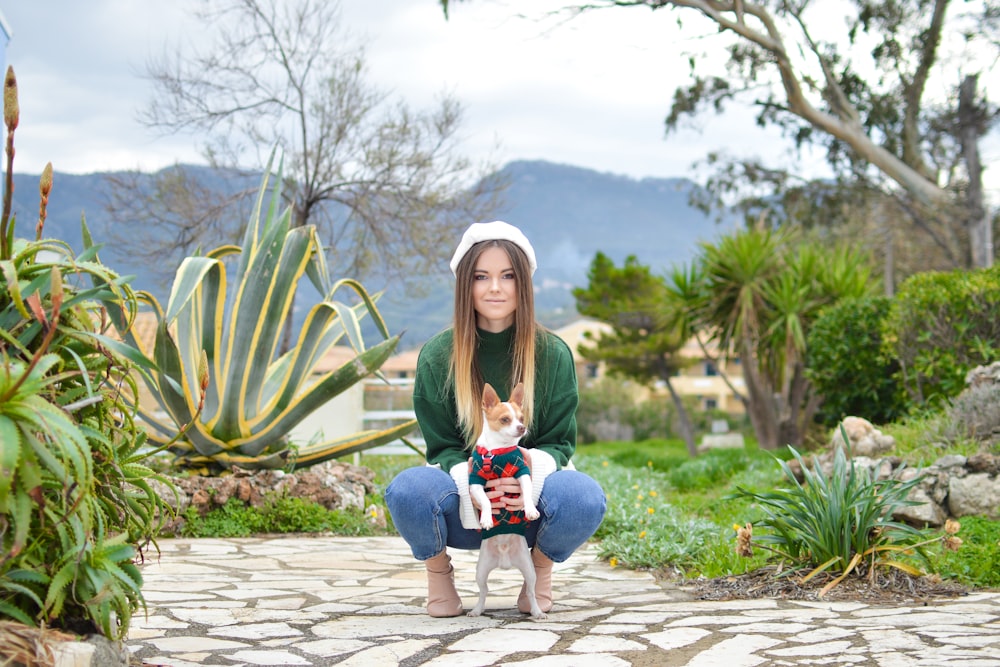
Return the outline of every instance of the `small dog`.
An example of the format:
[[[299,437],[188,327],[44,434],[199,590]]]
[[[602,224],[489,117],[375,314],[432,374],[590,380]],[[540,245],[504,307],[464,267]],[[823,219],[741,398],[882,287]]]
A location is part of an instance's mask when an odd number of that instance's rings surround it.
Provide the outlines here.
[[[483,431],[475,448],[469,486],[471,496],[477,500],[480,508],[480,523],[484,531],[477,567],[476,577],[479,590],[479,601],[467,615],[475,617],[482,614],[488,589],[488,575],[494,568],[508,569],[515,567],[522,573],[533,620],[546,619],[546,614],[540,609],[535,594],[536,576],[525,534],[526,523],[541,516],[533,501],[530,472],[517,444],[527,431],[522,420],[523,384],[519,383],[514,389],[508,402],[501,402],[494,388],[487,383],[484,388],[482,403],[484,415]],[[518,479],[524,506],[523,512],[502,512],[495,522],[490,501],[486,495],[484,483],[490,479],[512,476]]]

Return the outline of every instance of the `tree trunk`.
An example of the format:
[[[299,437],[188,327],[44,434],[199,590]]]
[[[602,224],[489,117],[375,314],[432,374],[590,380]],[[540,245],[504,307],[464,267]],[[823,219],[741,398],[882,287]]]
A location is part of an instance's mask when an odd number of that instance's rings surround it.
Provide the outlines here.
[[[685,442],[690,456],[693,458],[697,456],[697,449],[694,438],[694,429],[683,403],[682,399],[673,386],[668,376],[664,378],[666,385],[676,408],[681,435]]]
[[[749,340],[744,340],[741,345],[741,358],[743,370],[743,374],[748,396],[747,409],[760,449],[773,450],[779,446],[779,435],[774,393],[764,376],[760,372],[756,365],[756,360]]]
[[[971,266],[975,268],[987,268],[993,265],[992,228],[990,217],[986,213],[984,203],[982,176],[983,169],[977,144],[982,133],[983,119],[983,111],[976,105],[977,83],[978,75],[967,75],[959,87],[958,131],[969,180],[967,196],[967,223],[969,235]]]
[[[784,400],[785,404],[779,427],[779,439],[778,446],[792,445],[798,448],[803,444],[806,429],[815,412],[816,407],[810,399],[810,384],[804,373],[804,365],[800,362],[796,362],[792,371],[792,377],[788,385],[788,393]]]
[[[883,265],[884,267],[883,276],[884,295],[890,298],[894,296],[895,288],[895,265],[894,236],[889,216],[886,210],[886,206],[885,202],[880,201],[876,204],[877,208],[877,219],[883,236],[884,246],[884,252]]]

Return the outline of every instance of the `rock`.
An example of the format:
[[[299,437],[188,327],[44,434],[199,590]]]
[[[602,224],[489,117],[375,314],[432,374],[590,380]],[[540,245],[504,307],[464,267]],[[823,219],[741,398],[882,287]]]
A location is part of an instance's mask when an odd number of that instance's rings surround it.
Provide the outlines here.
[[[996,361],[987,366],[978,366],[972,369],[966,374],[965,381],[966,385],[971,388],[983,385],[1000,384],[1000,361]]]
[[[839,427],[835,428],[831,443],[834,450],[846,446],[841,432],[841,426],[846,433],[850,446],[849,451],[851,456],[859,456],[876,457],[892,450],[896,443],[892,436],[884,435],[867,420],[862,418],[850,416],[844,419]]]
[[[968,469],[972,472],[981,472],[996,476],[1000,471],[1000,456],[985,452],[981,452],[968,457],[967,464]]]
[[[974,515],[982,515],[994,520],[1000,519],[1000,478],[983,473],[972,473],[962,477],[951,477],[949,482],[948,509],[951,516],[958,517]]]
[[[129,653],[123,642],[112,641],[100,635],[89,635],[78,641],[71,641],[59,642],[52,645],[52,667],[105,667],[126,666],[130,664]]]
[[[901,508],[894,513],[893,518],[913,525],[922,526],[941,527],[949,516],[940,505],[932,500],[922,488],[918,487],[913,489],[906,498],[919,504]]]
[[[278,470],[251,471],[234,467],[230,474],[217,477],[190,476],[171,479],[180,493],[178,498],[162,483],[151,482],[160,497],[175,510],[176,516],[163,530],[167,533],[176,533],[183,523],[183,513],[193,505],[202,516],[215,507],[224,505],[233,497],[254,508],[263,506],[269,493],[299,498],[321,505],[330,510],[353,508],[363,510],[366,494],[375,493],[374,473],[371,469],[337,461],[330,461],[291,473]]]
[[[744,438],[742,434],[738,433],[720,433],[718,434],[706,434],[703,438],[697,449],[698,453],[700,454],[712,449],[744,449]]]
[[[951,468],[961,469],[963,474],[969,460],[964,456],[956,454],[951,454],[942,457],[937,460],[934,465],[939,468],[945,470]]]

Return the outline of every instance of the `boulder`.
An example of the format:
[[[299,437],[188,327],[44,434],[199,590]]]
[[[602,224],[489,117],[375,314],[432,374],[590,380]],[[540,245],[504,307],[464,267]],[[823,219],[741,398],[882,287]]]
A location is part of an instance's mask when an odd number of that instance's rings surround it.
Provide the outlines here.
[[[895,442],[892,436],[885,435],[867,420],[859,417],[849,416],[844,419],[841,424],[850,444],[849,452],[851,456],[857,456],[876,457],[889,452],[894,448]],[[834,431],[831,443],[834,450],[845,446],[840,425]]]
[[[907,499],[920,504],[903,507],[896,511],[893,516],[894,520],[905,522],[911,525],[937,527],[942,526],[948,518],[948,514],[942,507],[930,497],[924,489],[917,487],[910,492]]]
[[[1000,384],[1000,361],[996,361],[986,366],[978,366],[972,369],[966,374],[965,381],[966,385],[971,388],[977,387],[983,385]]]
[[[1000,519],[1000,480],[995,476],[984,473],[972,473],[961,477],[953,477],[949,480],[948,509],[952,517],[958,517],[974,515],[982,515],[994,520]]]
[[[740,433],[716,433],[704,435],[697,449],[698,453],[700,454],[712,449],[744,449],[744,436]]]

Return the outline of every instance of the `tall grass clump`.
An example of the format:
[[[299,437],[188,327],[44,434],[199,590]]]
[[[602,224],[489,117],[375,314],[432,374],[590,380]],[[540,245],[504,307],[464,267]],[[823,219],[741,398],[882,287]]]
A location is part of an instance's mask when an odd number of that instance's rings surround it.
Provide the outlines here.
[[[771,491],[752,491],[738,486],[732,498],[751,500],[761,515],[757,520],[734,526],[737,531],[737,550],[744,555],[752,555],[754,544],[768,551],[771,558],[778,559],[785,573],[806,572],[804,582],[825,571],[836,576],[821,590],[821,595],[851,574],[874,576],[878,569],[895,568],[912,575],[920,575],[921,571],[905,560],[916,555],[929,567],[928,545],[940,541],[956,547],[962,542],[953,536],[959,527],[950,521],[944,537],[936,538],[926,531],[892,519],[895,510],[918,503],[907,499],[908,495],[921,481],[920,475],[904,482],[894,477],[880,478],[868,468],[855,468],[841,448],[836,449],[831,472],[825,473],[817,462],[811,469],[798,452],[790,448],[802,471],[804,481],[800,483],[787,462],[778,461],[788,486]]]

